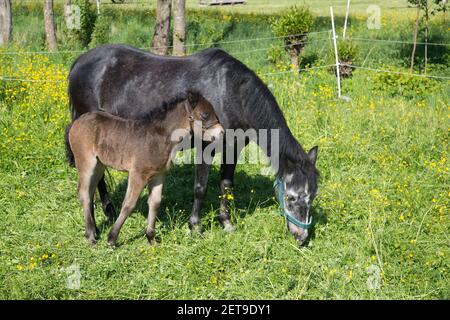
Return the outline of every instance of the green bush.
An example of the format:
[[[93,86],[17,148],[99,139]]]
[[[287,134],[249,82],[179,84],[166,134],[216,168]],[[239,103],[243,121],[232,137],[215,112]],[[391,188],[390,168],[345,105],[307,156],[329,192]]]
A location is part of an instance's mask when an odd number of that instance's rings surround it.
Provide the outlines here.
[[[271,20],[271,24],[275,35],[282,37],[289,35],[293,36],[292,37],[309,32],[314,22],[314,18],[311,12],[308,7],[299,7],[295,6],[284,12],[278,17],[276,17]]]
[[[76,0],[72,3],[80,7],[80,30],[74,30],[74,32],[83,47],[88,47],[91,40],[95,25],[97,15],[92,5],[89,0]]]
[[[291,59],[291,63],[294,68],[298,69],[298,58],[305,45],[306,35],[310,30],[314,23],[314,18],[308,7],[299,7],[295,6],[284,12],[278,17],[273,18],[271,21],[272,28],[275,35],[284,38],[285,45],[285,49],[289,54]]]
[[[272,46],[268,49],[267,54],[267,60],[272,63],[276,65],[280,65],[283,60],[284,52],[282,48],[278,46]]]
[[[380,72],[375,74],[374,78],[374,88],[382,92],[392,96],[400,95],[406,98],[422,98],[436,92],[440,91],[441,85],[438,81],[428,78],[415,76],[407,74],[408,70],[389,67],[383,67],[380,69],[388,69],[394,72],[403,72],[401,73],[396,73]]]
[[[338,49],[339,59],[342,63],[347,62],[345,63],[350,63],[354,61],[359,51],[359,47],[354,43],[350,41],[346,40],[344,41],[340,41],[338,44]],[[334,53],[334,47],[333,49],[333,55]]]
[[[105,44],[109,42],[110,30],[110,23],[111,21],[106,17],[102,15],[101,16],[97,18],[94,29],[89,46],[90,47],[92,48],[102,44]]]
[[[351,77],[353,69],[349,66],[354,62],[358,54],[359,48],[356,44],[348,40],[338,42],[338,54],[339,62],[344,65],[340,65],[340,75],[343,77]],[[332,47],[331,54],[334,60],[334,51],[334,47]]]
[[[224,14],[216,13],[215,20],[205,15],[193,13],[193,14],[188,15],[187,31],[187,35],[190,39],[190,43],[201,44],[210,44],[212,45],[193,46],[193,50],[203,49],[206,47],[211,47],[215,43],[222,41],[228,33],[232,31],[235,26],[235,20],[233,16]]]

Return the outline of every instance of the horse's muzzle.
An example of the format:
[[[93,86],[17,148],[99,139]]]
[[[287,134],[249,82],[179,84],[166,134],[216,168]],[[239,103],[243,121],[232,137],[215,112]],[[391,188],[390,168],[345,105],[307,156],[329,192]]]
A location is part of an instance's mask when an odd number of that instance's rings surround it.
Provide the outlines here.
[[[289,222],[287,222],[288,228],[289,230],[296,240],[299,246],[306,244],[306,240],[308,239],[309,234],[308,230],[304,229],[301,228]]]

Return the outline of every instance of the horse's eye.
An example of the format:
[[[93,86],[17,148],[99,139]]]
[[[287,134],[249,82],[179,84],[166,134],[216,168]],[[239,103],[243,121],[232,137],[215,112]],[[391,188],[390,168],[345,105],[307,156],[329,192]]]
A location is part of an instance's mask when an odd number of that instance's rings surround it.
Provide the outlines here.
[[[200,117],[204,120],[208,119],[209,113],[207,112],[201,112]]]

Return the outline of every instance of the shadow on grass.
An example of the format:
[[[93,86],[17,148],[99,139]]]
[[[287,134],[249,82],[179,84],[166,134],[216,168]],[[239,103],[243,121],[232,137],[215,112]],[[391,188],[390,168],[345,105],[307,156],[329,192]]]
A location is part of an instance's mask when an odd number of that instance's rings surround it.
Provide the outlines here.
[[[165,176],[162,201],[158,215],[158,219],[161,223],[160,229],[172,230],[187,223],[191,212],[194,196],[193,190],[195,165],[178,165],[172,167]],[[244,218],[248,215],[252,215],[257,208],[267,208],[274,205],[273,178],[257,174],[250,174],[241,170],[236,170],[234,188],[235,208],[240,218]],[[208,190],[205,198],[201,217],[204,223],[219,223],[216,218],[212,219],[210,214],[207,218],[204,213],[217,212],[220,205],[219,197],[220,193],[219,187],[220,175],[218,166],[213,166],[208,179]],[[118,214],[126,191],[127,185],[127,179],[122,179],[111,192],[110,195]],[[308,241],[315,239],[315,225],[327,225],[327,215],[319,205],[313,205],[312,212],[315,221]],[[148,207],[147,201],[148,192],[146,191],[141,194],[133,214],[140,214],[147,219]],[[109,231],[109,225],[107,219],[103,219],[99,226],[100,233]],[[145,224],[141,231],[125,242],[132,242],[145,236]],[[158,233],[155,240],[159,242]]]
[[[175,165],[167,173],[164,180],[163,195],[162,201],[158,215],[158,219],[162,224],[162,228],[172,229],[188,222],[192,209],[194,194],[193,190],[195,169],[195,165]],[[237,170],[234,179],[234,189],[235,205],[240,217],[243,218],[248,214],[252,214],[257,208],[265,208],[273,205],[273,198],[272,178],[257,174],[250,174],[241,170]],[[201,218],[206,218],[204,213],[213,211],[216,212],[220,206],[220,192],[219,187],[220,175],[218,166],[213,166],[210,173],[208,181],[208,189],[207,194],[203,203],[203,208]],[[118,215],[127,187],[127,178],[116,182],[117,184],[114,189],[110,188],[110,197]],[[141,194],[133,214],[139,213],[147,219],[148,211],[148,206],[147,202],[148,194],[148,190]],[[100,232],[103,232],[108,225],[107,219],[103,219],[99,226]]]

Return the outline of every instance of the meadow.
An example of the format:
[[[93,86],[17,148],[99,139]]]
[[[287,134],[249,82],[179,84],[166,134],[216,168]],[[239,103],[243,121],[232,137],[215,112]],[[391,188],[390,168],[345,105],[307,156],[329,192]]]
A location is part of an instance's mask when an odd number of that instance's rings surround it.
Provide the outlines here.
[[[262,166],[245,164],[237,167],[232,215],[237,231],[225,233],[215,218],[219,205],[219,167],[214,165],[209,182],[209,188],[202,215],[203,234],[191,234],[187,225],[193,199],[194,165],[175,165],[166,177],[157,229],[158,244],[149,246],[145,237],[147,190],[142,194],[136,211],[127,221],[121,232],[118,249],[110,249],[105,242],[110,227],[97,202],[97,223],[101,232],[98,244],[92,248],[85,242],[83,215],[76,193],[78,175],[66,163],[64,147],[64,129],[69,120],[66,77],[73,60],[85,49],[65,31],[60,7],[56,12],[60,53],[30,54],[26,52],[45,50],[41,5],[28,1],[15,1],[13,39],[9,47],[0,49],[0,204],[2,208],[0,228],[0,299],[450,299],[449,260],[449,231],[450,181],[449,176],[450,80],[407,76],[411,46],[407,43],[390,44],[360,41],[355,65],[396,71],[402,74],[354,70],[352,77],[342,80],[342,92],[351,99],[349,103],[337,98],[335,76],[330,68],[316,68],[334,63],[328,32],[311,34],[301,59],[301,74],[291,72],[287,56],[282,51],[273,58],[283,41],[273,36],[266,0],[252,5],[213,9],[200,7],[188,0],[188,51],[192,52],[214,45],[222,47],[258,73],[274,94],[294,134],[305,149],[319,145],[320,192],[314,203],[313,212],[316,222],[308,246],[299,248],[286,230],[283,218],[278,215],[272,187],[273,177],[261,174]],[[151,5],[104,5],[101,23],[107,27],[95,32],[89,47],[102,43],[125,43],[148,49],[154,21]],[[383,9],[381,29],[367,29],[366,1],[361,1],[351,15],[348,33],[351,37],[411,41],[413,26],[410,10],[388,9],[397,6],[406,7],[406,1],[378,1]],[[450,46],[429,46],[428,75],[450,77]],[[431,20],[430,42],[450,43],[447,17],[440,13]],[[313,32],[328,31],[331,27],[327,9],[329,3],[338,4],[345,1],[318,1],[311,5],[317,17]],[[109,180],[114,204],[119,207],[126,188],[126,174],[112,172]],[[415,73],[423,71],[423,45],[418,45]],[[78,269],[81,275],[79,288],[72,288],[67,281]],[[336,18],[338,33],[342,33],[343,17],[339,12]],[[293,1],[284,0],[279,3],[289,6]]]

